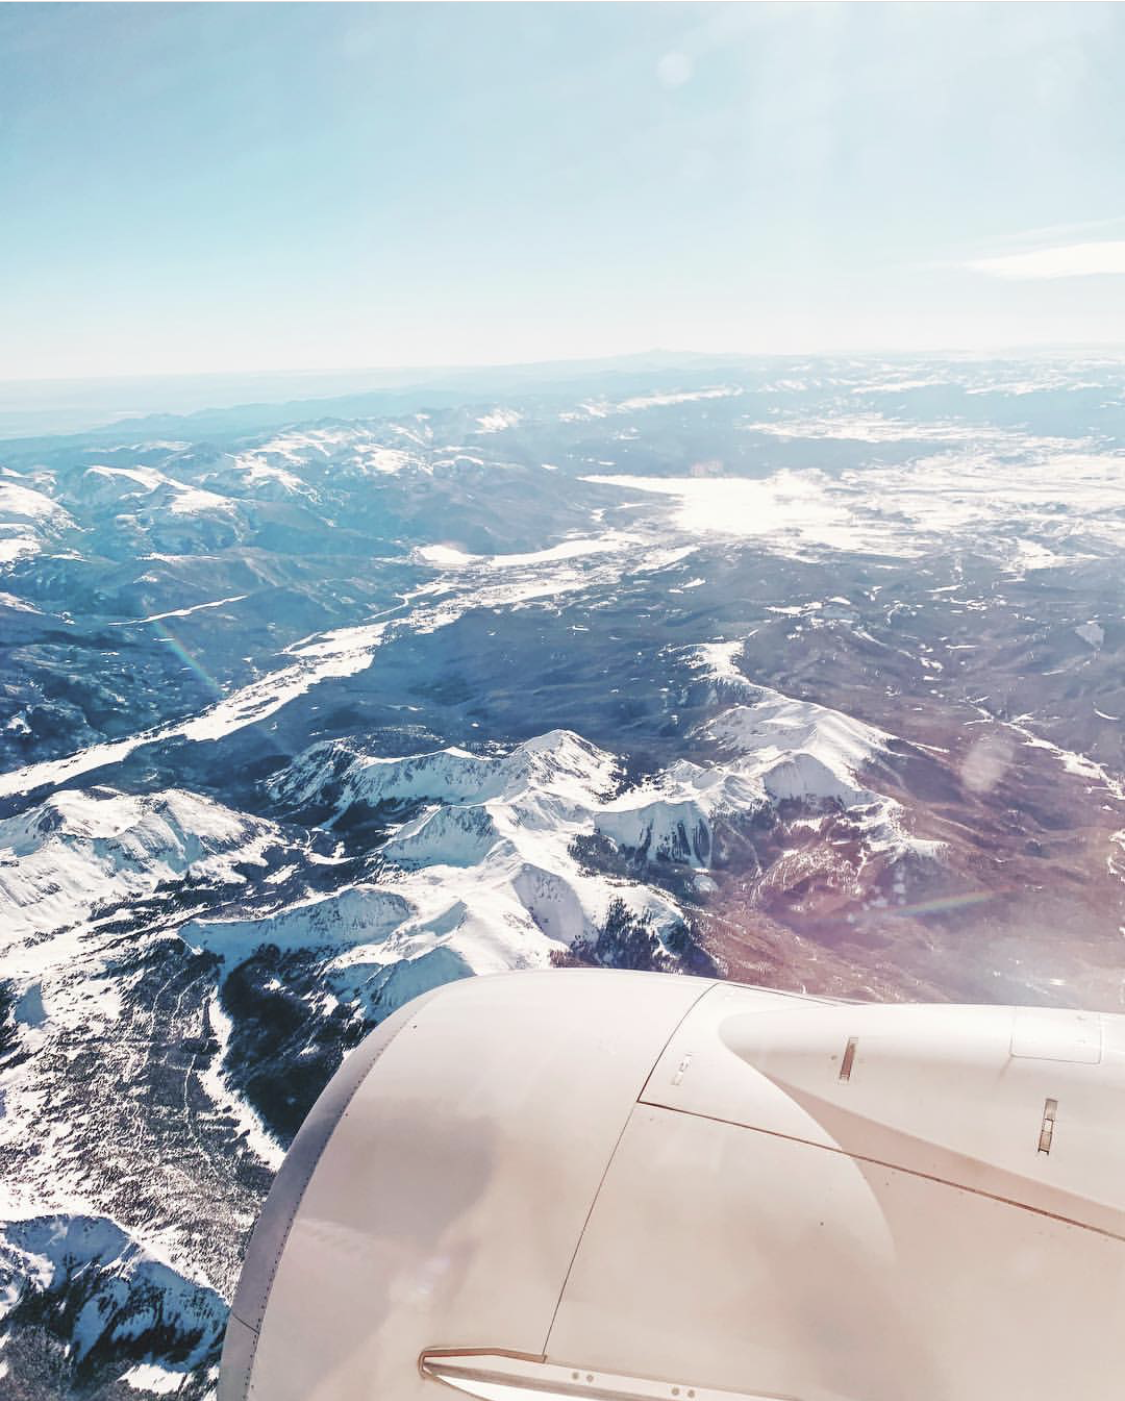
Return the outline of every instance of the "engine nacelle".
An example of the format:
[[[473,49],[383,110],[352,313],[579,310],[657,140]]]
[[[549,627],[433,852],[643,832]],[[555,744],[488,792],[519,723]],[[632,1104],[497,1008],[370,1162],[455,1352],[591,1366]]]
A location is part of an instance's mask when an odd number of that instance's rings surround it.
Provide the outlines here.
[[[582,969],[468,979],[425,994],[389,1018],[344,1063],[302,1126],[263,1209],[236,1295],[223,1354],[219,1401],[440,1401],[446,1386],[486,1401],[740,1401],[1058,1401],[1060,1395],[1107,1401],[1120,1395],[1125,1314],[1125,1017],[1059,1010],[844,1003],[677,976]]]

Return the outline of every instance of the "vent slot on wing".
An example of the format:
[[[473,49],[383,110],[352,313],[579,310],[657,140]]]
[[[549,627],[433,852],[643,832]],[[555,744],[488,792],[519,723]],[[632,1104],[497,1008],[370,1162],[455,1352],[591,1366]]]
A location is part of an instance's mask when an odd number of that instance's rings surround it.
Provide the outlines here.
[[[1053,1098],[1046,1098],[1038,1145],[1038,1152],[1042,1154],[1049,1154],[1051,1149],[1057,1111],[1057,1100]]]
[[[858,1037],[853,1036],[848,1038],[842,1060],[838,1078],[842,1081],[850,1080],[855,1059]]]

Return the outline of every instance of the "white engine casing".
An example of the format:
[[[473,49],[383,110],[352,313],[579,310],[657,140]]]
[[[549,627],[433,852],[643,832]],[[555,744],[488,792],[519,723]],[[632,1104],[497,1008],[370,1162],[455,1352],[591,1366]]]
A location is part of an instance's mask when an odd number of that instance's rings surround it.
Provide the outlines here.
[[[1011,1007],[844,1003],[677,976],[592,970],[559,970],[463,980],[425,995],[397,1012],[345,1061],[297,1136],[255,1229],[227,1331],[219,1401],[439,1401],[448,1386],[489,1401],[587,1397],[602,1401],[1048,1401],[1117,1401],[1125,1317],[1125,1016]]]

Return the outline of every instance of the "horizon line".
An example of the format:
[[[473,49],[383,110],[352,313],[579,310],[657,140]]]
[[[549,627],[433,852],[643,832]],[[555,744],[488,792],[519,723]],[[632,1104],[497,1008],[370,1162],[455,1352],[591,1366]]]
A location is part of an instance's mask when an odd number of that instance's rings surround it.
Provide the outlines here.
[[[105,374],[42,376],[0,376],[0,385],[70,385],[244,378],[277,379],[286,377],[311,379],[343,375],[418,375],[433,377],[445,374],[592,365],[639,360],[651,356],[667,357],[673,364],[676,360],[755,361],[853,358],[860,359],[890,358],[996,360],[1039,354],[1061,354],[1115,351],[1125,357],[1125,338],[1105,341],[1044,341],[1002,344],[987,347],[947,346],[936,348],[885,347],[734,351],[651,348],[622,352],[540,359],[458,362],[428,365],[404,364],[343,365],[325,368],[302,367],[128,372]]]

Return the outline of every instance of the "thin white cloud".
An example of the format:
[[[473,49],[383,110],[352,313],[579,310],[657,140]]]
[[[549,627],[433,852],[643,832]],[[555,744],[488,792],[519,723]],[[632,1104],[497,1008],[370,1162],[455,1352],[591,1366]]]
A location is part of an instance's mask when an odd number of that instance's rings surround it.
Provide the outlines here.
[[[1110,229],[1125,229],[1125,215],[1119,214],[1103,218],[1065,223],[1058,223],[997,235],[988,240],[985,247],[995,247],[997,254],[1004,249],[1014,250],[1060,244],[1066,241],[1077,241],[1098,231],[1104,235]]]
[[[1125,275],[1125,240],[1086,242],[971,260],[964,265],[970,270],[1010,280],[1039,280],[1104,275]]]

